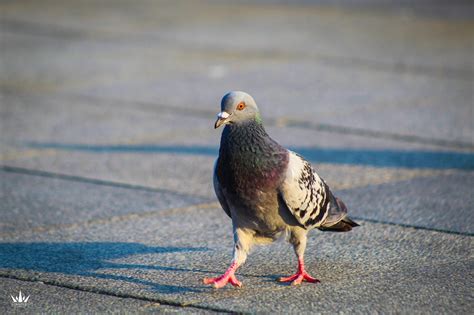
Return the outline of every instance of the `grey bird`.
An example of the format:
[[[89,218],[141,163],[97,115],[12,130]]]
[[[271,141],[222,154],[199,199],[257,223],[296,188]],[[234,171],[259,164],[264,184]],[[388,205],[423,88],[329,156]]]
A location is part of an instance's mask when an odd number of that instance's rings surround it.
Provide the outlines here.
[[[221,138],[219,153],[214,169],[213,182],[216,195],[225,213],[231,218],[234,235],[234,253],[231,265],[223,275],[215,278],[204,278],[204,283],[220,288],[229,283],[240,288],[242,284],[235,276],[236,269],[244,263],[253,245],[269,243],[285,235],[293,246],[298,260],[298,269],[294,275],[278,279],[298,286],[303,281],[316,283],[320,281],[310,276],[305,270],[304,259],[308,231],[316,228],[323,231],[349,231],[358,224],[347,216],[347,209],[343,202],[334,196],[325,182],[304,158],[280,145],[268,135],[264,128],[256,102],[249,94],[239,91],[226,93],[221,102],[221,111],[217,116],[215,128],[225,125]]]

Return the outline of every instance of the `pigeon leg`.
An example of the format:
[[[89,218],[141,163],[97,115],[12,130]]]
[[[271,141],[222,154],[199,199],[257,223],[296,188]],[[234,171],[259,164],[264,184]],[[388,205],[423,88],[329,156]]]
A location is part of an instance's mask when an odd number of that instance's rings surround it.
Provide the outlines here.
[[[238,268],[241,265],[245,262],[250,246],[252,238],[251,234],[247,233],[240,229],[236,229],[234,232],[235,238],[234,254],[234,258],[230,266],[225,273],[221,276],[213,278],[204,278],[203,280],[204,284],[212,284],[216,288],[222,288],[228,283],[236,287],[241,287],[242,283],[235,277],[235,272]]]
[[[277,281],[284,282],[291,282],[292,285],[298,285],[305,281],[313,283],[321,282],[317,279],[312,277],[305,271],[304,262],[304,252],[306,247],[307,231],[301,228],[297,227],[291,231],[291,233],[289,241],[293,246],[296,254],[298,258],[298,267],[297,271],[294,275],[287,277],[282,277]]]

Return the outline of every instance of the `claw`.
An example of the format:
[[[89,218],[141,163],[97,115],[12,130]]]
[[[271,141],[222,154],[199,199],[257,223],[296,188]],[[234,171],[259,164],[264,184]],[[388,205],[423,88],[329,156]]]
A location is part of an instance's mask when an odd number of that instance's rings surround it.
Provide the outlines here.
[[[229,278],[229,282],[235,287],[240,287],[238,288],[242,287],[242,284],[234,275]]]

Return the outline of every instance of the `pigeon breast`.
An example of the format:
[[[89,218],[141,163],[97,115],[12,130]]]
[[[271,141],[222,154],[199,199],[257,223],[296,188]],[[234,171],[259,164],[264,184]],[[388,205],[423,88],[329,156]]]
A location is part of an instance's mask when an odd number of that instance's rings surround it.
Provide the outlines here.
[[[217,178],[220,185],[228,192],[246,201],[248,206],[252,206],[258,195],[264,192],[276,191],[277,187],[281,184],[288,162],[288,151],[282,147],[268,136],[260,122],[252,121],[239,124],[226,126],[222,135],[219,156],[216,167]]]

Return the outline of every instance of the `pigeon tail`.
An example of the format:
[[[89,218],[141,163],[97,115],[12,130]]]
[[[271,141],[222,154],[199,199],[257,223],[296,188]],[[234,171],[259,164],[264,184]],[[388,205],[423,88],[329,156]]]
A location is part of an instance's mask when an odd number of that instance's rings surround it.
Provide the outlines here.
[[[324,222],[318,229],[322,231],[343,232],[351,231],[353,227],[360,226],[347,216],[347,208],[343,202],[338,198],[333,196],[332,193],[328,193],[331,199],[331,204],[327,218]]]
[[[331,226],[322,226],[318,228],[318,229],[322,231],[341,232],[346,232],[352,230],[353,227],[356,227],[360,225],[358,224],[348,217],[347,216],[342,219],[342,220]]]

